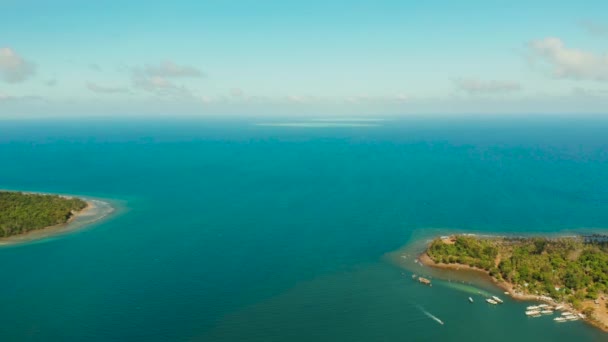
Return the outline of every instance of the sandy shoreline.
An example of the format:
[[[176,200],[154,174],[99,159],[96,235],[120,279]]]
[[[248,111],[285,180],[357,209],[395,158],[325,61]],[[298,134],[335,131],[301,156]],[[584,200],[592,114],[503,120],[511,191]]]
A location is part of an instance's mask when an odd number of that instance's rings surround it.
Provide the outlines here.
[[[2,238],[0,238],[0,247],[13,245],[23,243],[33,242],[57,236],[84,228],[89,225],[102,219],[115,210],[109,203],[102,201],[82,198],[77,196],[67,195],[56,195],[65,198],[79,198],[86,202],[87,206],[79,211],[73,212],[68,220],[64,223],[29,231],[25,233]],[[47,193],[6,190],[0,190],[1,191],[19,192],[29,194],[33,194],[52,195]],[[100,206],[107,207],[105,212],[96,212]],[[87,216],[92,219],[86,221]],[[82,220],[87,222],[78,222]]]
[[[466,270],[473,271],[481,275],[490,279],[494,285],[504,290],[511,298],[522,301],[538,301],[553,305],[562,305],[569,311],[579,314],[582,312],[572,307],[571,303],[562,302],[558,302],[549,297],[536,295],[525,294],[515,291],[513,284],[504,281],[500,281],[490,275],[488,271],[479,268],[461,264],[451,264],[437,263],[425,252],[419,255],[418,259],[420,263],[426,266],[439,269],[452,270]],[[586,317],[584,321],[608,333],[608,322],[596,321]]]

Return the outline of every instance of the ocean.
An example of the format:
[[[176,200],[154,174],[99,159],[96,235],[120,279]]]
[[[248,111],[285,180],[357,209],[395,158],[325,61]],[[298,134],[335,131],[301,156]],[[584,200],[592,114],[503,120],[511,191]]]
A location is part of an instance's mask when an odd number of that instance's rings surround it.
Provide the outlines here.
[[[597,116],[417,116],[371,121],[264,118],[98,119],[0,120],[0,188],[77,195],[109,202],[116,209],[111,215],[84,228],[50,239],[0,248],[0,341],[319,341],[607,341],[608,335],[581,321],[557,324],[549,317],[527,318],[522,311],[529,304],[505,298],[502,306],[488,306],[479,295],[472,305],[466,299],[479,290],[500,295],[500,290],[482,282],[470,285],[438,280],[429,288],[412,281],[411,274],[418,271],[399,262],[394,252],[444,232],[557,234],[608,229],[608,118]]]

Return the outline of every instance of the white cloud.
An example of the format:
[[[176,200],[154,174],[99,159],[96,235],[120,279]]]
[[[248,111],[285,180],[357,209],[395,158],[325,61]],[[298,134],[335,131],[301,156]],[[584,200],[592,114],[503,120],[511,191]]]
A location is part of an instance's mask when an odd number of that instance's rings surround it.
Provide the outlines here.
[[[303,95],[292,94],[282,98],[274,98],[271,100],[279,102],[285,101],[292,104],[321,105],[331,105],[354,104],[388,105],[403,104],[410,102],[413,99],[405,93],[399,93],[395,95],[374,95],[364,94],[340,96],[325,96]]]
[[[124,93],[129,92],[129,90],[125,88],[100,85],[96,83],[92,82],[86,82],[86,87],[91,91],[97,93],[109,94],[116,93]]]
[[[159,95],[190,95],[190,91],[185,87],[176,85],[172,82],[163,77],[157,76],[147,77],[149,76],[134,76],[133,81],[134,88],[135,87],[146,91],[153,92]]]
[[[163,61],[160,65],[156,66],[146,66],[141,72],[151,77],[173,78],[186,77],[203,77],[204,73],[197,68],[192,66],[182,66],[178,65],[171,61]]]
[[[547,65],[551,68],[553,77],[561,79],[592,80],[599,81],[608,81],[608,54],[597,54],[590,52],[577,49],[568,48],[559,38],[550,37],[541,40],[537,40],[530,43],[529,47],[534,56],[541,59]]]
[[[183,85],[178,86],[171,80],[178,78],[199,78],[204,76],[203,72],[196,68],[191,66],[182,66],[170,61],[166,61],[156,66],[146,66],[142,68],[136,68],[132,69],[132,79],[134,87],[147,91],[156,93],[159,95],[178,95],[187,96],[191,95],[190,91]]]
[[[201,96],[200,95],[199,100],[204,104],[209,104],[213,102],[215,100],[212,97],[205,95]]]
[[[300,104],[305,103],[309,101],[309,98],[305,97],[306,96],[293,95],[289,95],[288,97],[287,95],[287,100],[292,103],[298,103]]]
[[[234,97],[240,98],[244,97],[244,91],[242,89],[238,88],[234,88],[230,90],[230,95]]]
[[[607,24],[603,24],[592,21],[581,21],[580,26],[592,35],[602,37],[608,37],[608,26]]]
[[[102,69],[98,64],[92,63],[88,65],[88,68],[94,71],[101,72],[102,70]]]
[[[410,101],[411,97],[406,94],[402,93],[395,95],[394,100],[402,103]]]
[[[517,91],[521,90],[521,86],[518,82],[501,80],[490,80],[468,79],[463,78],[455,80],[456,87],[460,90],[466,91],[471,94],[487,94],[508,93]]]
[[[0,103],[18,102],[39,101],[44,101],[44,98],[43,98],[39,96],[15,96],[9,95],[0,91]]]
[[[24,59],[13,50],[11,48],[5,47],[0,49],[0,76],[6,83],[16,83],[24,81],[29,77],[34,74],[35,69],[35,65]]]
[[[574,87],[572,90],[572,95],[586,97],[603,97],[608,96],[608,90],[604,89],[594,89],[578,87]]]

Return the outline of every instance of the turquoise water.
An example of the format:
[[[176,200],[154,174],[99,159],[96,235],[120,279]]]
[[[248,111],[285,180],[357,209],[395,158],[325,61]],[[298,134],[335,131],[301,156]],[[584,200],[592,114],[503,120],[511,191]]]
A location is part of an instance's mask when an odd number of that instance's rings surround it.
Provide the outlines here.
[[[430,289],[412,282],[411,273],[385,255],[418,237],[453,229],[476,232],[559,232],[608,228],[608,118],[572,117],[455,117],[394,119],[381,122],[375,127],[288,127],[255,125],[278,120],[231,119],[24,121],[0,121],[0,188],[73,194],[108,200],[119,209],[113,216],[88,228],[44,242],[0,248],[0,340],[5,341],[112,341],[327,341],[512,340],[606,341],[607,335],[581,322],[556,324],[549,318],[527,319],[522,310],[528,304],[507,300],[503,306],[489,307],[480,298],[469,305],[470,289],[438,283]],[[441,326],[424,311],[446,322]],[[483,291],[501,292],[488,286]]]

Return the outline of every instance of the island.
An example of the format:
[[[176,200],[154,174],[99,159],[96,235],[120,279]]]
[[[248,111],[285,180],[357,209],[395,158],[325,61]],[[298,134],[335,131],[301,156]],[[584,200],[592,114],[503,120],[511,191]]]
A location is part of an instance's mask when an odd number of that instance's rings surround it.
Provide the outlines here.
[[[68,223],[78,214],[84,212],[91,204],[79,198],[64,196],[6,191],[0,191],[0,238],[6,238],[24,234],[34,231],[49,228]]]
[[[422,264],[433,267],[455,269],[470,269],[482,272],[490,276],[495,283],[506,291],[514,298],[524,300],[535,300],[547,302],[557,309],[568,310],[608,332],[608,236],[602,235],[576,236],[550,238],[546,237],[514,237],[480,236],[463,234],[439,237],[433,240],[419,259]]]

